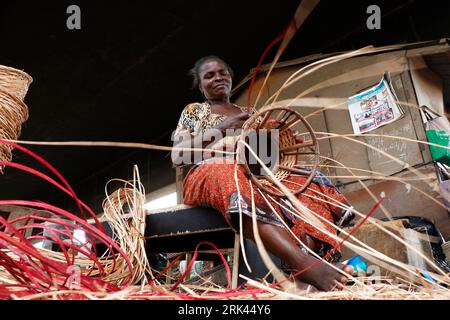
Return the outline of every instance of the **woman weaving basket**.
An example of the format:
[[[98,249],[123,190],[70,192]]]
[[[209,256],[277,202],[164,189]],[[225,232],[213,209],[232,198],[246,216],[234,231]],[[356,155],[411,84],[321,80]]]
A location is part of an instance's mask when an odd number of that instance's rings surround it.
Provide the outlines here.
[[[239,129],[250,116],[245,109],[229,102],[232,83],[232,69],[221,59],[212,55],[199,59],[191,70],[194,87],[198,87],[207,100],[202,103],[193,103],[186,106],[182,113],[174,135],[174,147],[187,148],[194,146],[205,148],[211,143],[210,139],[203,139],[213,131],[224,133],[226,129]],[[236,161],[226,162],[211,156],[207,159],[203,158],[192,167],[184,181],[184,203],[188,205],[212,207],[219,211],[234,230],[239,230],[239,212],[243,212],[242,227],[244,236],[253,240],[251,199],[252,195],[249,180],[242,165],[237,164],[237,182],[235,176]],[[337,244],[336,240],[300,219],[284,206],[280,205],[280,198],[264,198],[255,188],[253,193],[259,233],[267,250],[282,260],[287,267],[297,270],[304,269],[316,261],[284,226],[287,225],[298,238],[313,251],[323,256]],[[318,173],[305,191],[296,197],[308,208],[329,221],[334,222],[341,218],[344,210],[329,203],[331,198],[339,203],[347,204],[345,199],[330,182],[326,177]],[[299,280],[311,285],[320,290],[332,290],[340,283],[345,284],[348,278],[324,263],[320,263],[298,276]],[[187,163],[194,151],[186,159],[187,151],[182,152],[173,152],[172,158],[175,164]],[[337,252],[328,259],[347,273],[352,272],[352,268],[336,262],[341,255]],[[286,180],[285,184],[301,184],[305,182],[305,177],[291,174]],[[325,224],[328,232],[336,234],[336,230],[330,224]]]

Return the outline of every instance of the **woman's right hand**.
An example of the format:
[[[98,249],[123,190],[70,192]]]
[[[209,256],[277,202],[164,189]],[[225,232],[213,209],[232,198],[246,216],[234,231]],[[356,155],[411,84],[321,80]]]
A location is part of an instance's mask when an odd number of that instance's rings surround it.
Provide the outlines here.
[[[228,116],[223,122],[219,124],[216,128],[221,130],[232,129],[240,129],[246,120],[250,118],[250,114],[245,112],[232,116]]]

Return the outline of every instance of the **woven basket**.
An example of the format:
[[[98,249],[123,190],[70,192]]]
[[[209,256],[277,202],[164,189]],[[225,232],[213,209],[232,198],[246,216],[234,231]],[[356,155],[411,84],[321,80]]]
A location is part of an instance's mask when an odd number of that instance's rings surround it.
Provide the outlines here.
[[[297,163],[297,155],[287,155],[281,154],[279,159],[278,168],[275,170],[274,175],[278,180],[282,180],[289,176],[290,172],[286,170],[280,169],[279,170],[279,166],[294,167]],[[292,130],[289,129],[284,131],[279,134],[279,147],[286,147],[295,145],[298,141],[296,139]],[[272,183],[266,179],[259,179],[260,182],[271,187]]]
[[[9,93],[1,89],[0,90],[0,106],[1,110],[0,115],[3,114],[8,115],[8,119],[20,118],[21,122],[20,121],[16,124],[19,126],[28,119],[28,108],[26,104],[21,100]]]
[[[306,180],[304,184],[298,188],[294,189],[289,189],[295,194],[302,193],[312,181],[315,175],[318,165],[320,156],[319,151],[319,147],[313,129],[310,125],[299,113],[288,107],[269,107],[262,109],[250,117],[243,126],[243,137],[252,130],[265,129],[269,131],[279,128],[286,123],[278,119],[270,119],[272,112],[277,111],[288,112],[290,115],[286,118],[286,122],[292,114],[296,120],[291,123],[301,122],[306,129],[306,133],[309,133],[310,141],[306,142],[302,140],[298,140],[293,130],[287,125],[279,130],[279,139],[278,143],[279,151],[279,155],[278,164],[272,169],[272,173],[280,182],[291,174],[300,174],[305,176]],[[274,184],[271,178],[266,175],[262,176],[255,173],[256,170],[252,170],[246,160],[243,163],[247,174],[254,183],[265,191],[275,196],[285,196]],[[311,154],[309,161],[311,169],[306,170],[295,167],[299,164],[300,154],[304,155]],[[241,159],[245,159],[245,149],[242,147],[238,153]],[[309,147],[314,147],[308,153],[300,152],[300,148]]]
[[[28,109],[24,102],[18,98],[0,89],[0,139],[17,140],[20,135],[22,123],[28,119]],[[0,161],[11,161],[12,157],[11,150],[13,148],[0,142]],[[3,166],[0,167],[0,172],[3,172]]]
[[[23,101],[28,91],[29,86],[33,80],[31,76],[24,72],[7,66],[0,65],[0,90],[5,91]]]

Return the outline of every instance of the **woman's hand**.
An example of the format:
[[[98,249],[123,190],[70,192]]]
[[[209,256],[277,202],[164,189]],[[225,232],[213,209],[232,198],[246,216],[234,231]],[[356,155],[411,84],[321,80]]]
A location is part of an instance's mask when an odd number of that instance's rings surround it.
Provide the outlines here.
[[[347,209],[337,209],[340,211],[339,213],[334,215],[335,221],[336,224],[341,227],[345,227],[349,225],[351,221],[355,218],[355,214],[352,212],[353,208],[353,206],[351,206]]]
[[[223,131],[227,129],[240,129],[246,120],[250,118],[250,114],[245,112],[232,116],[228,116],[223,122],[219,124],[216,128]]]

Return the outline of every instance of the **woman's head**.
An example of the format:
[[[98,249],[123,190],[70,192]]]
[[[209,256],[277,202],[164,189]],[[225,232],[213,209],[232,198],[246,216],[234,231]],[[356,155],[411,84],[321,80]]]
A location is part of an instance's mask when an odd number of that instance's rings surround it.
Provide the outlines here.
[[[190,74],[193,78],[193,87],[197,87],[208,100],[215,100],[228,99],[231,91],[233,72],[226,62],[215,56],[207,56],[198,60],[190,71]]]

